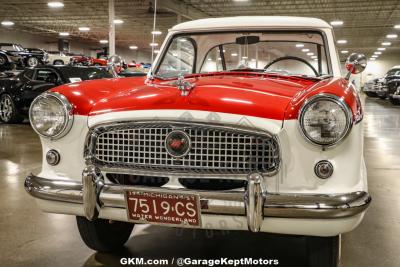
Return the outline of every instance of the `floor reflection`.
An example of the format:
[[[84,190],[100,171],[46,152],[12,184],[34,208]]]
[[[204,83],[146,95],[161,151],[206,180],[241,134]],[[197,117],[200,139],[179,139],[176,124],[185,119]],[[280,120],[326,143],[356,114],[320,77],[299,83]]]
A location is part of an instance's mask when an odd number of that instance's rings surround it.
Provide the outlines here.
[[[305,251],[303,238],[299,237],[289,236],[285,237],[271,234],[234,231],[216,231],[212,230],[208,231],[202,230],[165,228],[156,226],[140,226],[135,230],[133,235],[126,245],[125,249],[115,254],[107,254],[95,253],[89,257],[83,265],[85,267],[101,265],[102,266],[119,266],[121,258],[132,257],[142,257],[146,259],[162,259],[183,258],[187,257],[199,259],[213,259],[224,257],[233,259],[246,258],[250,258],[279,259],[279,266],[306,266],[304,257]]]

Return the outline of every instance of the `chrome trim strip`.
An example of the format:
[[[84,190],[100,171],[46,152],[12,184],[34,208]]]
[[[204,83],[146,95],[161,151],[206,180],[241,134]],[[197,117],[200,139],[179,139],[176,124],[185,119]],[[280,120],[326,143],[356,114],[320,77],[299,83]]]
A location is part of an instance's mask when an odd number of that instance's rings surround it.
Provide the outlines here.
[[[361,191],[348,193],[338,194],[283,194],[268,193],[264,194],[263,217],[294,218],[325,219],[329,219],[350,217],[358,214],[366,210],[372,200],[370,196],[367,192]],[[159,188],[140,186],[129,186],[109,184],[104,184],[98,194],[98,206],[100,209],[104,207],[125,209],[126,205],[124,195],[125,190],[132,190],[139,189],[156,192],[191,193],[199,194],[201,203],[201,214],[231,215],[246,216],[245,200],[244,198],[245,192],[231,191],[198,191],[183,189]],[[39,199],[64,202],[68,203],[83,204],[83,186],[81,182],[74,181],[56,180],[43,178],[30,174],[25,181],[25,188],[28,193],[34,197]]]

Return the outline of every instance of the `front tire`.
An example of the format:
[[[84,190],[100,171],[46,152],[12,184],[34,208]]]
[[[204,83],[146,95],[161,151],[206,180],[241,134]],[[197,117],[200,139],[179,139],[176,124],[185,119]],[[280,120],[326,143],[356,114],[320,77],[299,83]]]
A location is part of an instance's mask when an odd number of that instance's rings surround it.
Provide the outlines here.
[[[11,96],[7,94],[4,94],[0,96],[0,121],[2,122],[11,124],[12,123],[18,123],[22,122],[24,118],[19,114],[18,113],[17,109],[13,100]]]
[[[391,98],[389,98],[391,103],[394,105],[400,105],[400,100],[390,97]]]
[[[113,221],[106,220],[102,219],[98,219],[90,221],[83,217],[77,216],[77,225],[82,239],[86,245],[90,248],[99,252],[104,252],[104,253],[116,251],[122,248],[129,238],[133,229],[134,224],[125,222]]]
[[[26,65],[29,67],[35,67],[39,65],[40,63],[39,59],[35,57],[29,57],[26,61]]]
[[[55,60],[53,63],[53,65],[64,65],[64,62],[61,60]]]
[[[365,92],[365,94],[369,97],[375,97],[378,95],[374,92]]]
[[[306,236],[306,244],[308,263],[307,267],[337,267],[339,262],[340,240],[339,236],[329,237],[320,237]]]

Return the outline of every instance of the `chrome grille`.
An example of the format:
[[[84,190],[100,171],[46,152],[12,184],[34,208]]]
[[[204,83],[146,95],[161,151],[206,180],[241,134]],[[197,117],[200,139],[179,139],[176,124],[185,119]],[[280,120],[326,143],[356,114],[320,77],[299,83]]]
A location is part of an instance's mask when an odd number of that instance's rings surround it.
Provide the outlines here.
[[[110,167],[119,168],[147,169],[160,171],[229,174],[245,174],[256,171],[264,173],[271,172],[277,169],[279,164],[279,149],[277,141],[269,135],[246,130],[214,125],[174,123],[128,123],[99,127],[93,130],[89,143],[89,158],[93,164]],[[175,158],[169,155],[165,147],[165,139],[172,130],[180,130],[187,133],[191,141],[191,148],[188,154],[181,158]]]

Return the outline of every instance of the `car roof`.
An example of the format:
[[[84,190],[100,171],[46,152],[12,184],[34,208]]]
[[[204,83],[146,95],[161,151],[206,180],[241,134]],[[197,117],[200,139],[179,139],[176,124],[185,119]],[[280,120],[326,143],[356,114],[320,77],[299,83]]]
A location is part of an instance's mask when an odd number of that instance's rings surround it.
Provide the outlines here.
[[[170,31],[179,31],[202,30],[229,29],[254,29],[267,28],[276,29],[280,28],[285,29],[290,28],[288,29],[317,28],[315,29],[324,28],[332,28],[332,26],[325,21],[317,18],[284,16],[239,16],[235,17],[209,18],[190,21],[179,24],[173,27]]]

